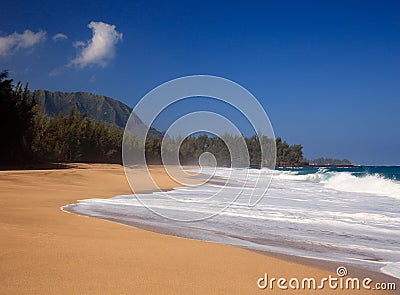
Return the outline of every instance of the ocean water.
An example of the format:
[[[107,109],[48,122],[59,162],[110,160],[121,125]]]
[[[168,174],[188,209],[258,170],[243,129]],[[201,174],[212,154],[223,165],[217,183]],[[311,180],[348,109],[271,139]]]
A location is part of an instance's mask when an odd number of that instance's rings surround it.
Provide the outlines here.
[[[369,270],[382,272],[400,278],[400,167],[363,167],[359,168],[321,169],[313,168],[279,169],[274,171],[266,169],[240,169],[232,168],[202,169],[203,174],[212,174],[215,181],[199,186],[177,188],[168,192],[156,192],[147,194],[118,196],[108,199],[93,199],[81,200],[77,203],[62,207],[63,210],[89,216],[93,216],[163,233],[195,239],[210,241],[254,249],[352,264]],[[147,209],[137,197],[152,208],[159,209],[171,216],[191,217],[200,212],[214,212],[219,208],[225,208],[232,199],[232,194],[240,195],[228,208],[217,215],[198,222],[180,222],[164,218]],[[264,187],[256,187],[258,177],[270,177],[273,173],[273,177],[269,188],[257,205],[248,206],[249,193],[255,189],[264,192]],[[195,201],[199,198],[203,200],[219,192],[219,197],[197,206]],[[177,203],[171,202],[172,198],[186,201]]]

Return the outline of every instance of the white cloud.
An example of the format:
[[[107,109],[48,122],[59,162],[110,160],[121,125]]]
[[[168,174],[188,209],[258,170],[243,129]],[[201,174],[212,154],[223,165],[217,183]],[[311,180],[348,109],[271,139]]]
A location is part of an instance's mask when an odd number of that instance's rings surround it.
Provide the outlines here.
[[[0,56],[6,56],[11,54],[20,49],[24,49],[32,47],[37,44],[45,40],[46,38],[46,31],[39,31],[36,33],[29,30],[25,30],[22,34],[14,33],[4,37],[0,37]]]
[[[53,41],[55,42],[65,40],[69,39],[68,38],[68,36],[62,33],[57,33],[59,34],[55,34],[52,38]]]
[[[78,66],[82,68],[87,66],[96,65],[100,66],[105,67],[110,60],[115,57],[115,52],[116,44],[122,41],[123,34],[116,31],[115,26],[101,22],[96,22],[92,21],[88,26],[93,31],[93,35],[91,39],[86,42],[79,41],[74,44],[75,47],[82,47],[81,51],[76,58],[71,61],[70,65]]]
[[[78,48],[86,46],[87,43],[83,41],[77,41],[73,43],[73,46],[76,48]]]

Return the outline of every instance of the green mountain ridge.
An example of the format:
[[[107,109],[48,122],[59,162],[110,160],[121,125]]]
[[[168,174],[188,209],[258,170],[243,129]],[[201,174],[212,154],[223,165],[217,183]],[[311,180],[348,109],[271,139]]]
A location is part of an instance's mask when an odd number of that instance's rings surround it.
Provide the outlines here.
[[[98,95],[87,92],[53,92],[46,90],[33,90],[34,99],[43,109],[44,113],[50,116],[56,116],[60,114],[67,115],[72,108],[76,107],[78,111],[88,117],[124,128],[131,114],[132,113],[131,126],[140,132],[145,132],[148,128],[137,115],[131,111],[133,109],[122,102],[106,96]],[[162,138],[163,134],[159,131],[153,128],[150,128],[147,135],[148,138]]]
[[[36,101],[42,108],[47,115],[54,116],[61,114],[67,115],[73,107],[76,107],[78,111],[91,118],[109,123],[124,128],[127,121],[133,109],[121,102],[112,98],[87,92],[53,92],[46,90],[37,90],[32,92]],[[144,129],[147,128],[146,126],[136,114],[133,114],[134,124]]]

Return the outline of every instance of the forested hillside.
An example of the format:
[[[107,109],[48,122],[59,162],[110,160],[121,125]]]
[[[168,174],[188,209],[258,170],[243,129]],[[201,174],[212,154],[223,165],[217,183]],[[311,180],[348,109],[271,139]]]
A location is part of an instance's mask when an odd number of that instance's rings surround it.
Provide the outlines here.
[[[82,92],[75,93],[49,92],[43,90],[31,92],[19,83],[14,85],[12,79],[8,79],[8,72],[4,71],[0,75],[0,135],[4,140],[0,146],[0,164],[17,164],[35,162],[92,162],[121,163],[121,154],[124,123],[129,116],[130,108],[122,103],[109,98]],[[227,166],[231,165],[229,151],[221,138],[203,136],[189,137],[184,140],[179,151],[180,160],[184,164],[196,164],[200,154],[207,151],[214,154],[219,166]],[[276,142],[277,152],[277,164],[294,165],[300,165],[303,160],[302,145],[290,145],[278,138]],[[146,158],[148,163],[161,164],[160,156],[162,137],[162,133],[152,129],[146,143]],[[244,139],[249,151],[251,166],[260,166],[261,153],[260,144],[257,136]],[[260,138],[262,144],[276,144],[269,138]],[[147,128],[137,116],[135,122],[140,126]]]
[[[131,113],[132,109],[125,104],[121,102],[108,97],[85,92],[52,92],[45,90],[37,90],[33,92],[33,96],[38,105],[42,107],[44,113],[50,116],[56,116],[61,114],[68,115],[71,109],[74,108],[85,116],[90,117],[96,120],[103,121],[124,128],[127,121]],[[135,115],[133,115],[135,123],[140,126],[141,124],[145,128],[143,122]]]

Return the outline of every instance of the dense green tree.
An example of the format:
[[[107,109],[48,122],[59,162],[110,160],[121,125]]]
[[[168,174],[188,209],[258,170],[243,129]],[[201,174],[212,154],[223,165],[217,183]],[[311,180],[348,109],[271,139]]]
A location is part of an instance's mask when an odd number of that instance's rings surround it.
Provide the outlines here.
[[[282,141],[282,140],[279,136],[276,140],[276,165],[279,166],[295,166],[299,165],[303,162],[303,158],[302,145],[297,144],[290,146],[286,141]]]
[[[145,145],[145,152],[146,160],[147,164],[160,164],[162,163],[161,158],[161,146],[162,140],[158,138],[154,138],[146,140]]]
[[[21,83],[13,84],[13,80],[8,78],[8,71],[4,71],[0,73],[0,135],[3,141],[0,147],[0,163],[16,163],[26,161],[32,157],[31,145],[33,130],[33,126],[35,111],[35,102],[28,90],[27,85],[24,88]]]
[[[55,117],[47,117],[38,112],[35,121],[35,133],[32,147],[39,159],[48,161],[65,162],[121,162],[122,136],[123,132],[121,128],[86,117],[74,108],[72,108],[68,116],[62,115]]]

